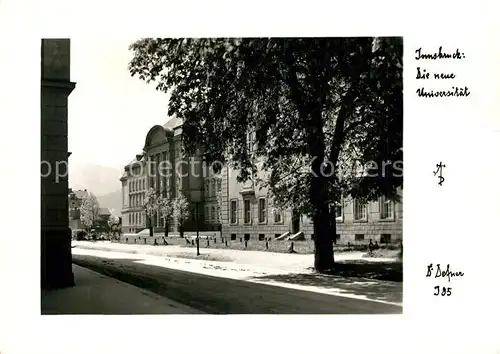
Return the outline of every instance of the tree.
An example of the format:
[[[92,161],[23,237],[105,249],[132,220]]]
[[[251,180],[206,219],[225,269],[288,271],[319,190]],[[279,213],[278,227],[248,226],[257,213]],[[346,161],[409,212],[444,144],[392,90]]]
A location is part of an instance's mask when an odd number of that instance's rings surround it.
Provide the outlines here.
[[[158,206],[159,198],[154,188],[149,188],[145,193],[144,202],[143,200],[143,205],[148,222],[148,227],[150,232],[150,236],[153,237],[153,217],[157,217],[156,216],[158,210]]]
[[[99,219],[99,204],[97,198],[90,192],[83,200],[80,207],[80,219],[87,229],[89,233],[92,228],[95,227],[96,223]]]
[[[120,218],[116,216],[113,215],[109,217],[108,223],[108,227],[110,231],[113,235],[115,238],[117,233],[119,237],[121,225],[120,224]]]
[[[187,153],[193,155],[200,145],[204,146],[204,157],[207,162],[218,161],[239,170],[238,181],[243,182],[254,176],[259,169],[268,172],[266,184],[277,206],[296,210],[313,218],[315,240],[315,269],[322,272],[334,267],[333,242],[336,232],[335,222],[331,222],[332,215],[330,205],[340,202],[341,198],[355,197],[363,201],[373,200],[382,195],[397,201],[397,191],[402,184],[402,38],[365,38],[278,38],[142,39],[130,45],[134,55],[129,65],[131,75],[156,84],[157,89],[170,94],[169,113],[183,119],[183,142]],[[365,172],[369,163],[373,173],[354,173],[351,167],[359,163]],[[256,150],[248,149],[249,136],[256,136]]]
[[[180,192],[178,198],[174,199],[173,208],[173,216],[174,220],[176,220],[179,226],[180,237],[183,238],[184,236],[183,224],[185,220],[189,217],[189,203],[184,195]]]
[[[170,223],[174,215],[174,202],[175,200],[168,197],[168,196],[166,197],[160,197],[159,200],[158,204],[160,216],[164,219],[165,225],[165,237],[168,237],[168,231]]]

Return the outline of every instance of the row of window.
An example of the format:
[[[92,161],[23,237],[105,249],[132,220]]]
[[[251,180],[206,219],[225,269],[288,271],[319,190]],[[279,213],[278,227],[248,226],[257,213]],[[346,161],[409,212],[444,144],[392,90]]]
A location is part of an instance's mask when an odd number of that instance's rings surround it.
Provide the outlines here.
[[[219,222],[220,220],[220,207],[218,206],[214,206],[210,207],[209,206],[205,207],[205,220],[212,222]]]
[[[380,237],[380,243],[384,244],[385,243],[390,243],[391,241],[391,234],[381,234]],[[354,241],[360,242],[362,241],[366,241],[367,239],[365,234],[355,234],[354,237]],[[342,238],[340,234],[336,234],[336,240],[337,242],[342,240]],[[312,234],[311,237],[312,240],[314,240],[314,234]],[[372,237],[374,236],[369,236]]]
[[[132,226],[145,226],[146,220],[145,213],[141,212],[132,213],[128,214],[128,224]],[[220,218],[220,207],[205,207],[205,220],[211,222],[219,222]],[[154,227],[164,227],[164,221],[158,214],[157,217],[152,220]],[[193,209],[190,214],[191,221],[196,221],[195,210]]]
[[[130,192],[133,192],[145,190],[145,179],[143,178],[144,179],[139,179],[130,181],[129,185],[130,187]]]
[[[394,218],[394,203],[391,201],[383,197],[379,198],[379,211],[380,219],[390,219]],[[353,204],[354,216],[354,220],[367,220],[367,203],[359,203],[355,199]],[[337,214],[338,216],[343,214]]]
[[[384,198],[380,198],[379,202],[380,210],[380,219],[390,219],[394,218],[394,206],[393,202]],[[367,220],[367,203],[360,203],[355,200],[353,204],[354,214],[354,220],[360,221]],[[258,223],[267,223],[267,199],[263,197],[258,199]],[[244,224],[250,224],[252,221],[251,199],[243,199],[243,220]],[[230,224],[238,224],[238,200],[236,199],[230,201]],[[273,214],[274,223],[279,224],[283,223],[283,212],[278,209],[274,209]],[[342,221],[343,209],[341,205],[335,205],[335,216],[338,221]]]
[[[391,242],[391,234],[381,234],[380,237],[380,243],[382,244]],[[355,234],[354,236],[354,240],[359,242],[362,241],[366,241],[365,234]],[[258,234],[258,239],[259,241],[263,241],[267,240],[270,236],[266,237],[266,234]],[[246,241],[250,240],[250,234],[243,234],[243,237],[240,236],[241,239]],[[336,234],[336,240],[337,242],[342,240],[341,236],[340,234]],[[237,234],[231,234],[231,240],[237,240]],[[277,238],[281,236],[281,234],[274,234],[274,238]],[[311,235],[311,240],[314,240],[314,234]]]
[[[143,205],[144,198],[144,194],[138,194],[136,195],[130,195],[129,198],[130,203],[130,207],[139,207]]]
[[[146,216],[144,212],[135,212],[137,213],[132,213],[128,214],[128,219],[130,227],[131,226],[138,226],[145,227],[146,225]],[[154,216],[152,221],[154,225],[152,226],[157,227],[163,227],[164,223],[164,220],[158,216],[155,219]]]
[[[211,197],[216,197],[217,193],[220,193],[222,189],[221,187],[222,185],[222,179],[220,178],[214,178],[210,179],[206,179],[205,182],[205,196],[206,198]]]
[[[384,198],[380,198],[379,204],[380,208],[380,219],[390,219],[394,218],[394,206],[392,201],[387,200]],[[367,204],[358,202],[355,200],[353,204],[354,218],[355,221],[360,221],[367,220]],[[267,223],[267,199],[263,197],[258,199],[258,223]],[[205,206],[205,219],[218,222],[220,219],[220,206]],[[250,224],[252,220],[251,200],[247,198],[243,200],[243,220],[244,224]],[[236,199],[230,201],[230,224],[238,224],[238,200]],[[144,196],[143,194],[130,195],[130,207],[138,207],[142,205]],[[279,224],[283,223],[283,211],[274,208],[273,213],[273,219],[275,224]],[[335,208],[335,213],[336,219],[340,221],[342,220],[343,210],[342,206],[338,205]]]
[[[139,213],[139,212],[137,213],[130,213],[128,216],[129,225],[133,225],[140,226],[144,225],[145,221],[145,217],[144,213]]]
[[[267,202],[266,198],[258,198],[258,219],[259,223],[263,223],[267,222]],[[251,199],[243,199],[243,213],[244,223],[247,224],[251,223],[252,216],[251,213]],[[238,220],[238,200],[230,200],[230,224],[236,224]],[[283,212],[278,209],[274,209],[273,213],[274,223],[279,224],[283,222]]]

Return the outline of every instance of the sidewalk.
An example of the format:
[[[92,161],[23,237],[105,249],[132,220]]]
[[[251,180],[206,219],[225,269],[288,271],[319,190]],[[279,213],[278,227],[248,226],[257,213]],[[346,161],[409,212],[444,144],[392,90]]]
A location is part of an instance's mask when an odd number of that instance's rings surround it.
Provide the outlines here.
[[[41,313],[50,315],[59,314],[111,314],[115,315],[148,314],[202,314],[197,310],[186,306],[169,299],[131,285],[122,282],[82,267],[73,264],[73,270],[76,284],[74,287],[56,290],[42,290],[41,297]]]
[[[302,272],[309,271],[314,262],[314,255],[310,254],[295,254],[277,253],[261,251],[248,251],[228,249],[204,248],[200,249],[201,256],[196,258],[196,248],[189,248],[176,245],[160,246],[115,243],[103,241],[99,242],[79,241],[73,241],[72,245],[79,249],[97,250],[163,257],[169,257],[189,259],[195,262],[197,260],[202,261],[223,262],[227,264],[229,262],[244,266],[254,266],[260,268],[272,269],[285,272]],[[344,252],[335,254],[335,261],[362,260],[369,262],[394,262],[395,260],[391,258],[363,258],[364,252]]]
[[[96,257],[109,262],[122,259],[146,265],[162,267],[212,276],[272,285],[333,295],[373,300],[395,304],[402,304],[402,283],[389,281],[352,277],[348,279],[341,277],[315,274],[312,268],[314,259],[312,255],[270,253],[272,252],[213,249],[201,249],[201,256],[196,258],[196,249],[177,246],[158,246],[109,243],[74,242],[72,252],[75,257]],[[376,263],[387,259],[363,258],[363,252],[351,252],[335,255],[336,261],[351,260],[363,260],[369,263]],[[395,262],[393,258],[388,262]]]

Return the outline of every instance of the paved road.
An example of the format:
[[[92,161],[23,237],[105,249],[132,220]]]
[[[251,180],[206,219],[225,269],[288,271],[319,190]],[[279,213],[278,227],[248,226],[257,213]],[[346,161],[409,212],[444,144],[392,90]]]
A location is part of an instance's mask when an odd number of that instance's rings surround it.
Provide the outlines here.
[[[402,314],[402,307],[388,304],[292,289],[204,275],[155,266],[136,263],[134,259],[106,259],[93,256],[73,255],[73,262],[79,265],[153,292],[209,314]]]

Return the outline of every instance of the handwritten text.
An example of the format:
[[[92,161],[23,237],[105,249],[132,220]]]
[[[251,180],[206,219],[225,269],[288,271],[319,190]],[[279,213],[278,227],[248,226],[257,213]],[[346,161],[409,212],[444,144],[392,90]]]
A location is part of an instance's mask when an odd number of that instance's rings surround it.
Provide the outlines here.
[[[424,86],[419,87],[416,91],[417,97],[424,98],[438,98],[461,97],[468,97],[471,93],[469,88],[466,86],[453,86],[435,90],[429,89]],[[424,52],[422,48],[415,49],[415,60],[419,61],[426,60],[461,60],[465,59],[465,54],[458,49],[451,52],[444,51],[441,45],[436,52]],[[421,66],[417,66],[416,79],[426,82],[433,80],[447,82],[451,80],[455,80],[457,76],[456,72],[446,71],[441,71],[431,72],[427,69]]]

